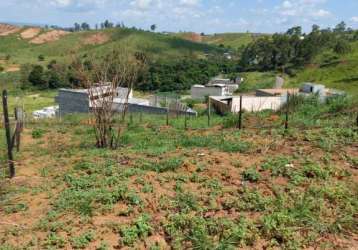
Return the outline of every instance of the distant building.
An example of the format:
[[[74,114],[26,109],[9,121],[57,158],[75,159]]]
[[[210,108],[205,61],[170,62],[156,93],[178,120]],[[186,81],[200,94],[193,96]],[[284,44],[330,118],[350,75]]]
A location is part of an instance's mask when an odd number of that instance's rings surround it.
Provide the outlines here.
[[[75,113],[89,113],[95,108],[100,108],[101,102],[96,103],[97,101],[112,95],[109,91],[112,89],[104,87],[94,87],[91,91],[92,100],[90,100],[90,94],[88,89],[60,89],[56,98],[56,101],[59,105],[59,110],[58,112],[60,116]],[[166,107],[156,107],[150,105],[150,101],[146,99],[134,98],[133,95],[133,91],[126,88],[117,88],[113,101],[112,110],[116,112],[122,112],[126,107],[129,112],[140,112],[154,114],[164,114],[168,111]],[[180,114],[188,113],[187,114],[195,117],[198,113],[193,110],[189,109],[184,105],[181,105],[179,110],[179,104],[176,111]],[[93,103],[95,107],[91,107]]]
[[[229,95],[228,88],[223,84],[215,84],[213,85],[193,85],[191,89],[191,97],[192,99],[201,100],[206,100],[204,99],[208,96],[224,96]]]
[[[229,96],[233,94],[239,87],[239,85],[244,80],[240,77],[236,77],[238,78],[234,81],[230,80],[231,79],[219,78],[214,78],[210,80],[208,84],[204,85],[196,85],[192,86],[191,91],[191,97],[194,99],[200,100],[204,100],[206,96]]]
[[[223,54],[226,59],[231,60],[232,60],[232,55],[229,53],[225,53]]]

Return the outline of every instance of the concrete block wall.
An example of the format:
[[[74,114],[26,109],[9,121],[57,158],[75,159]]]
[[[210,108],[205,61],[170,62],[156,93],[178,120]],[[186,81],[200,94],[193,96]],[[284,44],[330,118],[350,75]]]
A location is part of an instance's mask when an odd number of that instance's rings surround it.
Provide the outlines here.
[[[89,111],[89,101],[88,94],[86,93],[63,90],[60,89],[59,92],[58,96],[56,97],[56,101],[59,105],[59,114],[62,115],[74,113],[88,113]]]

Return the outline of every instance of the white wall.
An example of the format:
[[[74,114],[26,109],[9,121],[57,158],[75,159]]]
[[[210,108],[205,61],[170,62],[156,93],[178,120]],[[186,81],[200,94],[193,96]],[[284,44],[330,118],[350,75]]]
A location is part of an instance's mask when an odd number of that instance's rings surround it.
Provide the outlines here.
[[[242,106],[243,110],[245,110],[249,112],[255,112],[269,109],[272,110],[277,110],[283,105],[286,103],[286,96],[278,97],[269,97],[243,96],[242,102]],[[232,99],[232,112],[236,113],[239,112],[240,106],[240,97],[236,97]]]
[[[191,96],[193,99],[204,100],[206,96],[224,96],[225,94],[225,90],[224,88],[216,87],[199,87],[193,86],[191,89]]]

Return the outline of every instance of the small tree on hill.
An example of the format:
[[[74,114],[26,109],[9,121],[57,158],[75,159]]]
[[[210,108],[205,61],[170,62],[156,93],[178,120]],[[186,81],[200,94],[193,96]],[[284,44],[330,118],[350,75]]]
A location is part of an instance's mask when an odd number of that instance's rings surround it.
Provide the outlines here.
[[[28,81],[33,85],[42,88],[47,88],[47,83],[45,79],[44,78],[44,70],[42,66],[40,65],[35,65],[30,73],[28,77]]]
[[[150,30],[151,28],[151,31],[155,32],[156,28],[157,30],[157,26],[158,25],[155,24],[151,25]]]

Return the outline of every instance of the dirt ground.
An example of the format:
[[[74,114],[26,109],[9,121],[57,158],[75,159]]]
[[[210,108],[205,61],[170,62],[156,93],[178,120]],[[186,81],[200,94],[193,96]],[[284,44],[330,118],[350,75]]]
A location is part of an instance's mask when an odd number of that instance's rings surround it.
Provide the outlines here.
[[[109,41],[110,39],[110,38],[107,34],[103,33],[97,33],[92,35],[91,35],[85,38],[84,40],[84,44],[89,45],[100,45],[105,43]]]
[[[42,34],[36,37],[31,40],[30,39],[30,43],[37,44],[42,44],[59,40],[60,38],[69,34],[70,33],[65,31],[59,30],[53,30]]]
[[[20,34],[21,38],[25,39],[29,39],[33,38],[38,35],[41,31],[41,29],[39,28],[27,28],[27,29],[21,32]]]
[[[216,152],[206,149],[195,149],[188,151],[179,148],[174,152],[166,153],[158,157],[162,159],[184,154],[187,159],[176,173],[166,173],[160,174],[153,172],[146,172],[143,179],[154,187],[155,193],[140,193],[141,198],[144,202],[144,210],[152,216],[154,225],[157,230],[149,237],[137,244],[135,249],[147,249],[155,243],[162,249],[171,249],[166,241],[164,233],[161,229],[161,220],[167,216],[166,211],[160,208],[160,200],[163,195],[170,197],[175,195],[174,189],[176,182],[172,180],[162,183],[160,179],[169,179],[173,176],[193,176],[197,171],[197,166],[202,164],[209,166],[200,176],[222,181],[224,190],[233,191],[242,185],[241,173],[245,169],[261,163],[265,158],[277,155],[293,155],[299,147],[302,152],[309,154],[318,160],[325,155],[323,151],[304,141],[297,142],[287,139],[275,140],[258,135],[254,135],[244,139],[258,144],[256,151],[248,153],[234,153]],[[76,163],[84,160],[79,156],[66,157],[60,162],[49,154],[37,155],[33,148],[47,149],[51,152],[60,152],[63,148],[78,146],[78,142],[74,141],[58,132],[52,132],[39,142],[31,136],[31,130],[26,130],[22,139],[23,151],[20,158],[16,163],[17,167],[17,176],[7,184],[18,189],[31,189],[31,192],[23,193],[19,192],[12,200],[16,203],[25,203],[28,207],[28,211],[7,214],[0,210],[0,234],[7,234],[9,243],[18,246],[35,238],[43,242],[47,234],[40,230],[36,230],[40,219],[52,209],[51,201],[65,187],[56,184],[61,176]],[[112,208],[111,213],[97,214],[84,224],[78,216],[71,214],[66,215],[61,221],[72,226],[72,232],[79,233],[89,229],[96,231],[96,240],[89,244],[85,249],[96,249],[101,241],[105,241],[110,245],[110,249],[132,249],[118,247],[118,233],[110,228],[115,224],[130,224],[135,216],[118,216],[121,212],[128,209],[127,204],[119,203]],[[340,249],[357,249],[358,243],[358,235],[353,235],[348,239],[336,236],[328,236],[319,240],[318,242],[330,242]],[[235,218],[240,216],[239,211],[218,209],[218,210],[206,213],[203,217],[224,218]],[[270,196],[273,192],[268,173],[262,172],[263,179],[256,184],[248,183],[249,187],[255,185],[265,194]],[[190,182],[185,184],[185,189],[204,197],[211,191],[201,186],[197,183]],[[335,163],[350,171],[354,179],[358,177],[358,170],[352,168],[344,162],[338,153],[334,153],[332,157]],[[124,155],[118,154],[118,162],[130,168],[134,165],[137,155]],[[268,242],[260,239],[252,247],[244,249],[266,249]],[[358,158],[358,144],[343,150]],[[275,184],[283,187],[289,185],[286,177],[275,178]],[[132,186],[140,192],[141,185],[136,183],[137,177],[133,176],[130,180]],[[45,168],[51,168],[51,173],[47,176],[40,171]],[[252,219],[259,217],[258,213],[246,214]],[[226,197],[216,199],[217,204],[223,204]],[[63,249],[73,249],[68,242]],[[70,233],[60,232],[65,239]],[[22,232],[18,234],[8,234],[13,231]],[[241,166],[234,166],[233,162],[237,162]],[[316,249],[311,246],[306,249]],[[198,133],[194,131],[193,135]]]
[[[21,30],[21,28],[11,25],[5,24],[0,24],[0,36],[6,36],[17,32]]]

